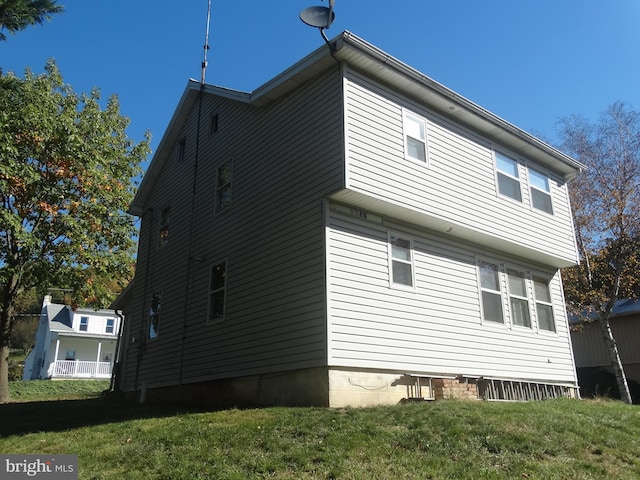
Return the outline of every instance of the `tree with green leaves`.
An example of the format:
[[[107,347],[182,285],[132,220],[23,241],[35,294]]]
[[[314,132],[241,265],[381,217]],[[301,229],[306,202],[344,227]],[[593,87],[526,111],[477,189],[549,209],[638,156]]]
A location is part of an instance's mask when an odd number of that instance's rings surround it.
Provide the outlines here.
[[[23,30],[32,25],[40,24],[45,20],[50,20],[51,16],[64,10],[62,6],[56,4],[56,0],[2,0],[0,3],[0,40],[4,41],[8,38],[2,32],[4,29],[13,35],[17,32]]]
[[[586,165],[589,169],[569,184],[581,264],[563,271],[563,280],[567,305],[573,315],[580,316],[585,320],[598,322],[608,349],[622,399],[631,404],[631,397],[615,339],[611,333],[610,320],[616,302],[621,299],[637,297],[640,292],[640,277],[638,273],[640,258],[640,113],[623,102],[616,102],[594,123],[576,116],[561,119],[562,149]]]
[[[28,70],[23,79],[12,74],[0,75],[0,240],[0,403],[8,401],[7,362],[9,351],[9,334],[17,300],[23,292],[35,286],[42,288],[63,286],[72,289],[72,301],[77,305],[101,307],[107,305],[114,297],[108,280],[117,281],[121,287],[133,276],[135,227],[133,217],[124,214],[135,192],[135,181],[141,171],[140,165],[149,153],[149,134],[137,144],[126,135],[129,119],[120,115],[118,98],[113,95],[102,109],[98,90],[78,96],[65,83],[55,63],[50,60],[43,74],[37,75]]]

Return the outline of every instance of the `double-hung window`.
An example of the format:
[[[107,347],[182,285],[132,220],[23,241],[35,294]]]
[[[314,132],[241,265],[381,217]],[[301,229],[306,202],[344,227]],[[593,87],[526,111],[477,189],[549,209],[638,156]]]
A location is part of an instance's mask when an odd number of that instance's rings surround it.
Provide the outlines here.
[[[482,311],[482,315],[484,320],[489,322],[504,323],[504,318],[502,302],[502,297],[500,281],[499,265],[487,262],[479,262],[478,266],[480,283]]]
[[[157,337],[159,332],[159,327],[161,304],[161,292],[157,292],[152,295],[151,300],[149,315],[149,338],[152,339]]]
[[[531,168],[528,168],[532,207],[550,214],[553,213],[549,180],[547,176]]]
[[[208,323],[220,322],[224,319],[226,298],[226,282],[227,266],[226,261],[215,264],[211,267],[209,285],[208,316]]]
[[[405,147],[405,157],[427,163],[427,132],[425,119],[417,115],[407,111],[404,111],[404,119],[403,123],[404,127]]]
[[[549,279],[538,275],[533,275],[534,293],[538,326],[539,329],[554,332],[556,331],[549,283]]]
[[[215,210],[217,214],[231,206],[232,182],[232,162],[229,160],[218,167],[217,171],[216,186],[216,205]]]
[[[88,324],[89,318],[87,317],[81,317],[80,322],[79,330],[85,332],[89,331],[88,330]]]
[[[168,242],[169,231],[170,213],[170,207],[165,207],[167,208],[162,209],[160,213],[159,241],[159,245],[162,246],[166,245]]]
[[[529,303],[527,293],[527,277],[525,272],[511,268],[507,268],[508,290],[511,322],[514,325],[530,328],[531,326]]]
[[[495,158],[497,174],[498,192],[502,195],[509,197],[520,202],[522,201],[522,197],[520,184],[519,167],[517,161],[497,151],[495,153]]]
[[[389,241],[390,277],[390,282],[392,286],[397,286],[403,288],[413,288],[414,284],[414,276],[412,239],[404,237],[389,232]]]
[[[107,319],[106,322],[106,327],[105,332],[109,334],[113,334],[115,330],[115,320],[113,319]]]

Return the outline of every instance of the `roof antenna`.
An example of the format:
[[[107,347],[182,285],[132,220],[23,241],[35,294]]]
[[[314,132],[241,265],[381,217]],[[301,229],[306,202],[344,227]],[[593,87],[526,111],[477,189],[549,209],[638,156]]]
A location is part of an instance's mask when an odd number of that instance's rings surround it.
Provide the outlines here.
[[[211,0],[208,0],[207,21],[206,25],[206,29],[205,42],[203,52],[203,59],[201,65],[201,85],[204,85],[205,81],[206,69],[208,64],[207,59],[207,53],[210,48],[208,43],[210,26],[211,2]]]
[[[325,33],[325,29],[328,29],[335,19],[335,11],[334,13],[335,0],[328,0],[329,4],[329,7],[318,6],[306,8],[300,12],[300,19],[306,24],[313,27],[319,28],[322,37],[332,53],[335,51],[335,46],[330,43]]]

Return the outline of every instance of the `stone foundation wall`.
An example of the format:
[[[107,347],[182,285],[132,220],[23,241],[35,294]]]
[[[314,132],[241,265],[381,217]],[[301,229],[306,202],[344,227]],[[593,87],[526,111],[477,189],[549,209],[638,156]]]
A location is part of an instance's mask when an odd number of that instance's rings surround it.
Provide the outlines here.
[[[455,379],[433,379],[432,382],[434,397],[436,400],[447,399],[457,399],[478,400],[478,391],[475,379],[457,378]]]

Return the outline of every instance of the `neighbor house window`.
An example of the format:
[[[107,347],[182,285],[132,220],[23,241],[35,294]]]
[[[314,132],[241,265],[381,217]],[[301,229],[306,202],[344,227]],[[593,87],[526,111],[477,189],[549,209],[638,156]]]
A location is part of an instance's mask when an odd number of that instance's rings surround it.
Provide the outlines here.
[[[152,339],[157,337],[159,332],[159,326],[161,306],[161,293],[157,292],[152,295],[151,299],[149,315],[149,338]]]
[[[549,279],[541,276],[534,275],[533,278],[536,313],[539,329],[554,332],[556,331],[550,290],[549,285]]]
[[[170,207],[165,207],[167,208],[162,209],[160,215],[159,240],[159,245],[162,246],[166,245],[168,242],[169,229],[170,215]]]
[[[506,196],[518,201],[522,201],[518,163],[517,161],[499,152],[495,152],[495,158],[497,174],[498,192],[502,195]]]
[[[106,333],[114,333],[115,329],[115,320],[113,319],[107,319],[106,324]]]
[[[501,288],[500,283],[499,266],[495,264],[486,262],[479,262],[478,266],[481,294],[482,312],[483,320],[491,322],[504,323]]]
[[[391,284],[395,286],[406,287],[414,287],[412,240],[392,233],[389,233],[389,251],[391,279]]]
[[[230,207],[231,203],[232,185],[232,161],[227,161],[227,162],[219,166],[217,170],[216,187],[216,213],[220,212]]]
[[[419,116],[405,110],[404,117],[405,157],[412,159],[418,160],[422,162],[426,162],[427,158],[426,120]]]
[[[82,331],[88,331],[88,324],[89,318],[87,317],[81,317],[80,322],[79,330]]]
[[[549,178],[545,175],[533,169],[528,168],[532,207],[550,214],[553,213],[550,189]]]
[[[212,266],[210,272],[209,290],[208,311],[208,322],[211,323],[223,320],[225,313],[226,285],[226,261]]]
[[[527,296],[527,288],[526,273],[522,271],[516,270],[511,268],[507,268],[508,289],[510,313],[512,324],[529,328],[531,327],[529,303]]]
[[[177,163],[180,164],[184,162],[185,156],[186,144],[186,140],[187,139],[183,138],[178,142],[177,147]]]

